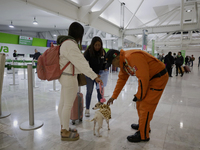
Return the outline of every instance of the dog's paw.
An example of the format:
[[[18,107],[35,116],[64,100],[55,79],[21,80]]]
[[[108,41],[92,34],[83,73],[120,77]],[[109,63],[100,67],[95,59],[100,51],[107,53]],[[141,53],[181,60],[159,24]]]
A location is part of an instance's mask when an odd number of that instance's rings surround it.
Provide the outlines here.
[[[110,128],[107,129],[110,130]]]

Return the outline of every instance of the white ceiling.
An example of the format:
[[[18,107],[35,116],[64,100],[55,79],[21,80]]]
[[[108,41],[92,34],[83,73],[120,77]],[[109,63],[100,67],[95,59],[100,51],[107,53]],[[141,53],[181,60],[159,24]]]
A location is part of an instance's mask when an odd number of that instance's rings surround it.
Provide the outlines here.
[[[48,10],[39,6],[34,5],[30,5],[29,0],[27,0],[27,4],[24,0],[0,0],[0,14],[4,14],[0,16],[0,25],[9,25],[12,21],[15,26],[25,27],[29,27],[34,30],[38,28],[41,32],[41,28],[44,28],[43,30],[47,30],[45,28],[50,28],[54,29],[55,24],[57,29],[66,29],[73,20],[66,17],[58,14],[57,12],[53,12],[52,10]],[[136,28],[145,23],[171,10],[180,5],[180,0],[145,0],[142,4],[128,28]],[[121,2],[125,2],[125,27],[128,23],[128,22],[137,9],[142,0],[115,0],[99,15],[104,19],[120,27],[120,10]],[[94,0],[56,0],[65,5],[69,5],[68,1],[75,6],[79,7],[89,5],[96,1]],[[109,0],[100,0],[91,8],[90,12],[95,12],[101,10],[103,7]],[[35,17],[39,24],[36,26],[32,24],[34,17]],[[173,20],[175,24],[180,21],[180,17],[178,17]],[[48,0],[39,0],[44,3],[48,3]],[[149,26],[154,25],[154,23],[150,23]],[[159,21],[159,17],[156,21]]]
[[[141,41],[137,35],[141,34],[143,29],[148,29],[150,34],[149,37],[150,40],[154,38],[158,39],[162,37],[165,39],[171,38],[168,33],[172,34],[173,32],[199,30],[200,11],[199,0],[0,0],[0,32],[24,31],[29,32],[44,32],[54,30],[61,30],[68,29],[69,25],[75,20],[80,22],[84,25],[88,25],[97,29],[120,37],[122,34],[121,29],[121,3],[125,2],[124,13],[124,35],[128,35],[133,37],[128,39],[134,42]],[[189,23],[184,22],[182,27],[180,19],[183,11],[183,20],[192,19]],[[35,16],[39,24],[35,25],[32,24]],[[8,27],[12,20],[14,27],[14,30]],[[187,13],[185,9],[191,9],[192,13]],[[184,2],[183,6],[184,10],[181,11],[181,7],[182,1]]]

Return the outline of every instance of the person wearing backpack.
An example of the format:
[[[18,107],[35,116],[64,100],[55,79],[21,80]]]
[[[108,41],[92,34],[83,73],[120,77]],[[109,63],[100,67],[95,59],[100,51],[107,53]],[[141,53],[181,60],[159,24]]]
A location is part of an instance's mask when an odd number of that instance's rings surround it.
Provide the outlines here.
[[[104,64],[105,60],[104,57],[106,53],[104,49],[103,48],[103,44],[101,38],[97,36],[94,36],[92,40],[90,45],[89,46],[86,50],[84,54],[84,56],[89,63],[90,66],[94,72],[100,76],[101,72],[102,74],[104,70]],[[92,93],[93,91],[94,84],[95,82],[96,86],[99,84],[90,78],[89,79],[86,75],[87,86],[86,84],[87,89],[86,96],[86,106],[85,115],[86,117],[90,117],[90,111],[89,111],[91,100]],[[99,103],[101,98],[101,95],[99,89],[97,89],[97,96]]]
[[[71,110],[78,91],[78,87],[77,74],[83,73],[84,74],[93,80],[102,84],[102,81],[98,76],[90,67],[88,63],[81,52],[79,48],[78,43],[81,45],[84,32],[84,29],[82,25],[77,22],[73,22],[69,27],[68,36],[59,36],[57,39],[57,45],[61,45],[60,50],[60,58],[59,62],[60,64],[60,69],[62,69],[69,61],[70,63],[63,72],[59,79],[59,81],[61,85],[61,92],[59,105],[58,109],[59,119],[60,117],[61,131],[61,140],[66,141],[74,141],[79,139],[79,134],[78,134],[76,129],[73,129],[69,128],[69,124],[70,120]]]

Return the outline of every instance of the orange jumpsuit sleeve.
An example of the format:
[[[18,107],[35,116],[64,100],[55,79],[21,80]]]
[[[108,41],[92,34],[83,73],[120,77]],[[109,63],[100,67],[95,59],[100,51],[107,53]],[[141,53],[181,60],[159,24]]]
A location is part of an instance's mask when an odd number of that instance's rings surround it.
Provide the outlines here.
[[[130,64],[130,66],[136,69],[136,76],[138,79],[138,90],[136,94],[135,95],[139,101],[143,100],[145,98],[149,84],[149,66],[144,55],[140,53],[135,53],[134,55],[133,53],[131,57],[129,57],[128,61]]]
[[[113,93],[112,98],[117,99],[118,96],[126,83],[129,77],[130,76],[126,73],[123,73],[121,69],[123,68],[120,68],[120,71],[118,77],[117,83],[115,89]]]

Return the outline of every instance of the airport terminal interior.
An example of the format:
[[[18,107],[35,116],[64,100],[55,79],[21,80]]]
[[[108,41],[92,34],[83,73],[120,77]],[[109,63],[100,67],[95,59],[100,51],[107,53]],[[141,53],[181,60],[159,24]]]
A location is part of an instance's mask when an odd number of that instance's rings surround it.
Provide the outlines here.
[[[4,64],[0,55],[0,91],[0,150],[200,150],[200,56],[200,0],[99,0],[0,0],[0,54],[6,54]],[[138,116],[136,104],[133,100],[138,90],[139,82],[137,76],[130,76],[118,97],[110,107],[111,111],[111,119],[109,120],[110,130],[108,130],[106,121],[103,119],[103,126],[100,130],[101,138],[93,134],[94,123],[92,120],[95,115],[95,110],[92,109],[98,101],[97,96],[96,85],[94,88],[91,100],[90,111],[90,117],[85,117],[86,105],[85,107],[86,86],[80,86],[79,90],[83,95],[83,116],[82,121],[76,119],[75,124],[70,119],[70,128],[77,128],[80,138],[76,141],[62,141],[60,130],[61,128],[58,113],[58,109],[60,98],[61,86],[58,80],[49,81],[39,79],[35,68],[28,70],[26,66],[35,65],[33,61],[34,49],[42,53],[49,47],[52,41],[56,46],[56,40],[59,35],[67,35],[70,24],[75,21],[81,23],[84,28],[84,34],[82,42],[83,47],[82,52],[89,46],[93,37],[97,36],[101,38],[106,52],[112,49],[128,51],[128,50],[137,49],[145,51],[152,55],[164,63],[164,58],[169,52],[176,53],[181,52],[185,62],[186,55],[191,60],[187,63],[184,62],[183,66],[188,66],[190,72],[185,71],[183,75],[179,74],[176,77],[176,65],[172,65],[172,77],[169,77],[167,84],[157,106],[150,125],[151,130],[150,134],[150,140],[134,143],[128,141],[127,136],[135,134],[137,131],[131,128],[131,124],[138,123]],[[120,68],[110,67],[108,77],[107,84],[104,88],[104,96],[107,101],[112,95],[116,85]],[[31,94],[33,94],[33,104],[30,108]],[[18,57],[13,57],[14,50],[18,52]],[[31,86],[33,93],[28,90]],[[25,38],[28,40],[22,42]],[[36,125],[37,129],[33,129]]]

